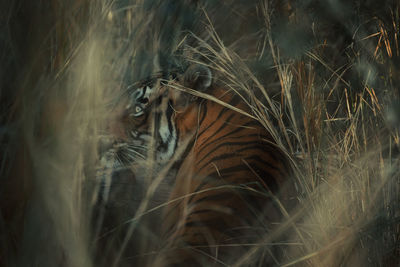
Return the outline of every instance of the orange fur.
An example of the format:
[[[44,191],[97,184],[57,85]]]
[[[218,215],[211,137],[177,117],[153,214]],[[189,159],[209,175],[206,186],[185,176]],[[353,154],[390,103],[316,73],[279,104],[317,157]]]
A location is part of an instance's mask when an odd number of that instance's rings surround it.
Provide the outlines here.
[[[173,264],[189,264],[190,266],[198,264],[209,264],[212,259],[217,258],[232,264],[236,258],[238,251],[245,251],[244,243],[261,241],[262,237],[256,234],[256,228],[264,224],[271,227],[271,223],[279,222],[282,217],[282,213],[274,204],[269,194],[278,194],[279,189],[283,189],[287,180],[291,174],[290,167],[286,158],[273,142],[272,138],[260,124],[251,118],[209,100],[204,100],[188,107],[186,111],[178,115],[176,122],[181,134],[180,138],[184,140],[186,132],[193,131],[197,132],[193,138],[193,145],[179,169],[170,199],[173,203],[165,209],[163,226],[166,241],[164,245],[165,253],[157,262],[163,266],[169,266]],[[230,103],[235,101],[232,93],[227,92],[222,89],[211,88],[209,93],[225,102]],[[249,110],[240,99],[235,106],[243,110]],[[227,247],[223,245],[236,244],[237,248]],[[244,237],[255,233],[255,237]],[[264,161],[273,166],[264,165]],[[236,168],[231,173],[229,168]]]

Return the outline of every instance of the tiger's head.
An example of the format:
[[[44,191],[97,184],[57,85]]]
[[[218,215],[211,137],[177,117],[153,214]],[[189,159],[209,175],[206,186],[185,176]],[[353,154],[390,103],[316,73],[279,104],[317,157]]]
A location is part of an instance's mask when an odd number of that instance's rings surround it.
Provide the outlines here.
[[[194,126],[193,116],[197,109],[196,98],[185,92],[178,90],[177,87],[183,87],[192,89],[198,91],[206,91],[211,85],[212,78],[211,71],[206,67],[198,65],[192,65],[182,74],[173,74],[168,76],[161,74],[152,77],[127,89],[125,94],[119,99],[108,127],[120,148],[116,150],[117,157],[122,161],[132,163],[140,159],[146,159],[152,154],[157,164],[164,164],[172,157],[180,141]]]

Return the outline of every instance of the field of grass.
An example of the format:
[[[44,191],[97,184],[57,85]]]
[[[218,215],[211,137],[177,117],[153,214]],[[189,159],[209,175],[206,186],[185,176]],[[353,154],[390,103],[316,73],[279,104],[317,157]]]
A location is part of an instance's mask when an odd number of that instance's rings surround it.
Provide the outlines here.
[[[248,1],[174,0],[59,0],[45,1],[11,0],[0,5],[0,266],[101,266],[130,266],[142,252],[126,240],[142,238],[140,242],[144,247],[150,235],[137,236],[149,213],[154,187],[163,186],[159,173],[141,192],[127,181],[109,193],[111,212],[94,214],[98,185],[95,175],[99,157],[98,140],[106,134],[105,125],[112,111],[111,104],[124,88],[162,69],[182,69],[192,62],[207,65],[218,80],[247,99],[255,117],[261,123],[291,160],[295,171],[294,180],[298,188],[299,206],[282,226],[281,233],[290,237],[285,254],[275,265],[282,266],[400,266],[400,136],[400,4],[396,1],[327,0],[287,1],[252,0]],[[264,256],[269,246],[256,243],[235,266],[248,266],[249,259]],[[116,227],[105,233],[100,228],[110,221]],[[98,247],[106,234],[109,242]],[[274,239],[266,235],[265,244]],[[109,251],[108,260],[101,260]]]

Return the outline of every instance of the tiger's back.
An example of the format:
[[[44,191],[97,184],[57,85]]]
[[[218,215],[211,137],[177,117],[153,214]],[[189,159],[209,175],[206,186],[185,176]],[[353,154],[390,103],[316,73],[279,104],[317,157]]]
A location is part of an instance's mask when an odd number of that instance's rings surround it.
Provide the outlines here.
[[[258,121],[229,107],[207,99],[203,99],[189,107],[187,112],[179,113],[176,118],[177,128],[181,134],[190,129],[194,129],[190,150],[180,166],[169,201],[173,203],[164,212],[163,230],[166,241],[164,245],[165,252],[161,266],[177,265],[181,266],[208,265],[212,262],[234,263],[250,249],[249,244],[257,244],[266,239],[269,230],[275,228],[273,224],[281,221],[283,216],[276,199],[284,203],[286,198],[294,197],[287,186],[287,181],[291,174],[291,168],[287,158]],[[237,94],[222,88],[210,87],[206,93],[238,109],[249,112],[249,108]]]

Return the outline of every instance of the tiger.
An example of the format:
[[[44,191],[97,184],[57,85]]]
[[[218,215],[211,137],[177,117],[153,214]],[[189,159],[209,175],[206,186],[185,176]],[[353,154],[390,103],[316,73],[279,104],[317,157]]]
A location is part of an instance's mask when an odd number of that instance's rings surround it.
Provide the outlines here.
[[[215,81],[210,68],[202,65],[192,65],[182,73],[159,74],[126,90],[126,94],[121,98],[119,107],[109,127],[109,131],[122,143],[133,151],[120,149],[114,153],[119,155],[120,164],[139,164],[150,157],[154,163],[155,169],[160,171],[174,159],[172,184],[164,203],[161,217],[160,244],[157,256],[150,260],[149,266],[205,266],[235,263],[253,247],[262,242],[266,242],[265,238],[287,214],[281,203],[293,202],[296,198],[292,186],[286,186],[293,175],[292,166],[288,157],[276,143],[260,122],[251,115],[251,109],[242,96]],[[278,264],[277,257],[260,257],[247,265],[265,264],[270,265]],[[203,97],[193,94],[187,94],[188,89],[203,94],[210,97]],[[178,159],[174,158],[179,148],[181,154]],[[122,162],[121,158],[132,158],[127,162]],[[268,248],[269,253],[275,249]],[[151,146],[153,153],[148,151]]]

